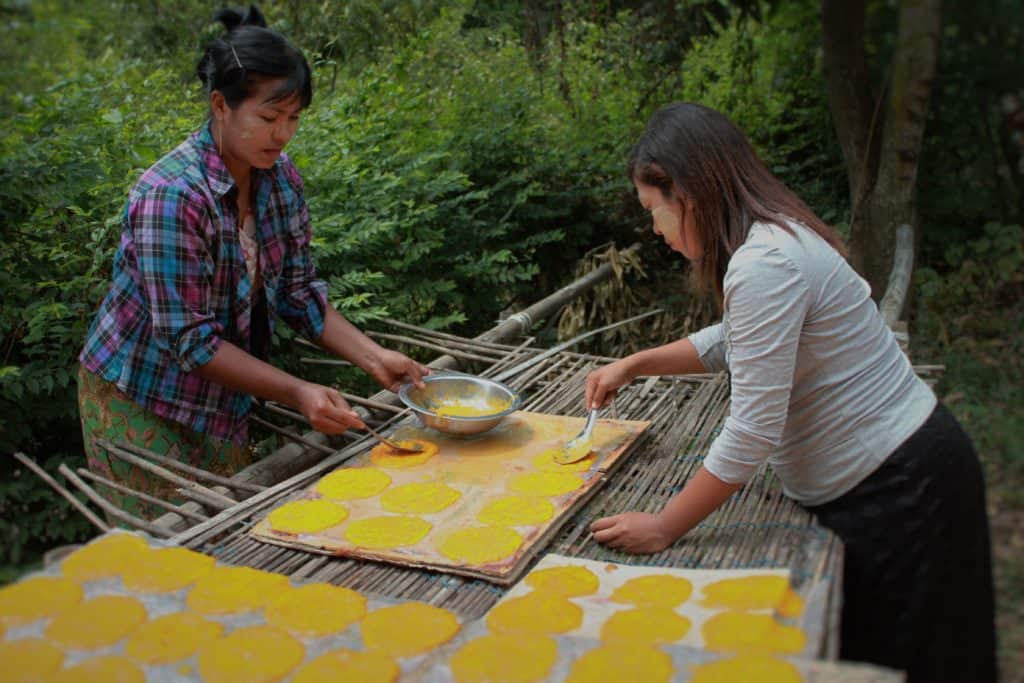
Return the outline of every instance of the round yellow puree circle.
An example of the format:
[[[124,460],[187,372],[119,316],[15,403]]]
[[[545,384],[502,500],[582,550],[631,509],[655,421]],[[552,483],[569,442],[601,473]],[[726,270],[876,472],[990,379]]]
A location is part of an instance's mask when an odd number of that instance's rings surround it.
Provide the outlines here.
[[[372,464],[389,469],[400,469],[418,466],[423,464],[436,455],[439,451],[438,445],[429,441],[417,439],[399,440],[398,444],[403,445],[415,444],[424,450],[418,453],[406,453],[395,451],[385,444],[381,443],[374,447],[370,453],[370,460]]]
[[[786,576],[766,574],[725,579],[714,582],[704,587],[703,592],[704,599],[702,603],[705,607],[741,610],[773,609],[781,605],[789,588],[789,582]]]
[[[495,606],[487,616],[486,620],[490,630],[496,633],[526,633],[544,635],[565,633],[577,629],[582,624],[583,610],[563,596],[541,592],[532,592],[525,595],[508,599]]]
[[[718,683],[722,681],[741,681],[745,683],[799,683],[804,680],[796,666],[784,660],[762,655],[741,655],[731,659],[725,659],[698,665],[693,670],[692,683]]]
[[[79,603],[83,596],[82,588],[75,582],[65,578],[40,576],[30,578],[0,589],[0,624],[5,627],[17,626],[57,614]]]
[[[144,664],[165,664],[177,661],[191,656],[205,644],[218,638],[223,634],[223,625],[190,612],[178,612],[169,614],[143,624],[131,634],[125,645],[125,655]]]
[[[419,482],[407,484],[385,491],[380,498],[381,505],[387,511],[397,513],[420,514],[428,514],[438,512],[448,507],[458,500],[462,495],[460,491],[454,488],[438,482]]]
[[[806,640],[804,632],[800,628],[779,624],[771,615],[730,611],[715,614],[702,624],[702,633],[706,649],[768,654],[797,654],[803,650]]]
[[[102,595],[72,607],[61,613],[48,624],[45,630],[46,637],[57,644],[72,649],[93,649],[113,645],[127,635],[146,619],[147,614],[143,604],[133,597],[110,595]]]
[[[0,642],[0,660],[3,664],[4,679],[10,683],[27,683],[41,680],[61,667],[64,657],[63,651],[42,639],[34,638],[27,638],[14,641]]]
[[[340,505],[324,499],[290,501],[268,514],[267,520],[273,530],[289,533],[312,533],[336,526],[345,520],[349,515],[348,510]]]
[[[290,585],[287,578],[281,575],[257,570],[246,567],[217,567],[197,581],[186,597],[186,603],[189,608],[202,614],[219,615],[259,609],[272,597]]]
[[[152,550],[129,561],[125,566],[122,578],[125,588],[131,591],[141,593],[164,593],[177,591],[191,584],[214,568],[215,562],[213,558],[184,548],[172,547]]]
[[[378,494],[389,486],[391,482],[391,477],[380,469],[367,467],[345,468],[339,469],[327,475],[317,483],[315,489],[322,495],[333,500],[345,500],[367,498]]]
[[[458,632],[460,625],[454,614],[448,610],[413,601],[379,609],[366,616],[360,625],[364,645],[367,650],[381,651],[395,657],[408,657],[424,653],[450,640]]]
[[[496,561],[513,555],[523,542],[523,537],[512,528],[497,526],[486,526],[484,527],[470,527],[458,530],[447,536],[439,545],[440,551],[447,557],[474,565],[478,565]]]
[[[298,637],[322,637],[343,631],[366,615],[366,597],[349,589],[322,583],[318,583],[288,589],[274,596],[267,604],[264,611],[267,624],[289,632]]]
[[[669,681],[673,673],[673,668],[670,656],[654,647],[630,645],[608,645],[588,651],[574,662],[566,681],[568,683],[604,683],[608,681],[634,681],[646,683],[660,683]]]
[[[592,452],[585,457],[575,462],[564,464],[557,462],[554,458],[564,450],[560,448],[552,448],[544,451],[533,458],[532,463],[536,469],[543,471],[562,472],[577,472],[590,470],[591,465],[597,460],[597,454]]]
[[[280,680],[301,663],[305,655],[305,648],[300,642],[281,630],[266,626],[251,626],[239,629],[224,638],[213,641],[199,652],[198,670],[206,683],[268,683]]]
[[[292,679],[292,683],[320,683],[324,681],[350,681],[364,683],[391,683],[397,680],[400,673],[400,668],[393,658],[381,652],[362,652],[345,649],[338,649],[326,653],[316,658],[297,672]]]
[[[613,602],[633,604],[642,607],[646,606],[675,607],[686,601],[692,593],[692,585],[690,581],[684,578],[670,575],[649,575],[634,578],[627,581],[615,590],[609,598]]]
[[[477,515],[477,520],[485,524],[501,526],[517,526],[536,525],[548,521],[554,515],[555,507],[550,501],[543,498],[520,496],[506,496],[488,503]]]
[[[548,637],[528,634],[492,635],[483,636],[469,642],[458,650],[448,661],[456,683],[530,683],[547,679],[555,663],[558,651],[556,642]]]
[[[588,568],[576,565],[552,567],[534,570],[525,578],[525,583],[538,591],[569,597],[589,595],[596,593],[599,587],[599,578]]]
[[[345,531],[345,538],[350,542],[360,547],[372,549],[383,549],[414,545],[424,538],[433,527],[430,523],[418,517],[404,516],[381,516],[357,520],[351,523]]]
[[[667,607],[643,607],[618,611],[606,620],[601,629],[601,640],[610,643],[628,643],[652,645],[672,643],[683,638],[691,628],[690,620]]]
[[[123,656],[109,655],[89,659],[73,667],[61,671],[51,678],[47,679],[47,683],[93,683],[99,681],[110,683],[144,683],[146,677],[143,671],[135,664]]]
[[[583,485],[584,481],[579,475],[571,472],[536,472],[518,475],[510,482],[509,489],[516,493],[527,496],[550,497],[562,495],[578,489]]]
[[[61,566],[62,575],[70,579],[81,582],[104,578],[121,574],[125,568],[150,552],[148,544],[140,537],[127,533],[116,533],[102,538],[76,551],[66,558]]]

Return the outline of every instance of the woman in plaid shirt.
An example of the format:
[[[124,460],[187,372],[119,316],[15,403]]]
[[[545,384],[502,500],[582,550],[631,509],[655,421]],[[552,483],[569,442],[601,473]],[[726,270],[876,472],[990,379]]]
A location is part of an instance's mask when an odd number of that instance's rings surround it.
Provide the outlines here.
[[[133,443],[207,469],[231,472],[248,462],[247,421],[252,394],[296,408],[317,430],[331,434],[365,426],[336,389],[301,380],[264,361],[278,317],[331,353],[357,365],[391,390],[404,381],[419,382],[428,369],[402,354],[382,348],[344,319],[328,302],[326,284],[317,278],[310,256],[310,224],[300,175],[282,150],[295,133],[299,118],[312,99],[311,73],[304,56],[277,33],[267,29],[261,13],[253,7],[245,15],[228,9],[217,14],[229,33],[211,43],[196,69],[210,97],[210,118],[204,127],[145,172],[131,191],[123,217],[122,239],[114,261],[112,285],[96,316],[80,356],[79,399],[89,467],[142,491],[159,487],[146,473],[111,458],[94,443],[102,438]],[[124,497],[122,507],[147,514],[136,499]]]

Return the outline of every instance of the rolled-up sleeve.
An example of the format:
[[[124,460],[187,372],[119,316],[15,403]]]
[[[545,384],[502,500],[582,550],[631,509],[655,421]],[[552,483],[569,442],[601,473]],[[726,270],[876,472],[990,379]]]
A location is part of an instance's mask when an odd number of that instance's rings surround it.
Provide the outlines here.
[[[317,277],[311,254],[311,230],[307,205],[303,197],[301,181],[296,171],[288,175],[296,192],[295,203],[288,219],[287,249],[282,266],[281,283],[282,291],[278,299],[277,314],[292,327],[312,341],[319,339],[323,335],[325,311],[328,304],[328,285]]]
[[[731,379],[731,408],[721,432],[711,446],[703,465],[714,475],[726,483],[743,483],[750,479],[758,467],[779,446],[787,418],[799,340],[809,301],[808,288],[797,266],[774,247],[755,247],[739,252],[734,256],[724,283],[724,307],[728,311]]]
[[[204,237],[204,211],[196,201],[191,200],[184,190],[174,187],[159,187],[149,191],[127,207],[141,288],[148,302],[153,338],[158,348],[169,354],[184,371],[188,372],[210,361],[217,352],[222,339],[223,327],[216,319],[212,304],[214,262]]]
[[[688,338],[697,350],[700,360],[708,372],[720,372],[727,369],[727,363],[725,351],[726,344],[725,333],[725,327],[722,322],[702,329],[692,334]]]

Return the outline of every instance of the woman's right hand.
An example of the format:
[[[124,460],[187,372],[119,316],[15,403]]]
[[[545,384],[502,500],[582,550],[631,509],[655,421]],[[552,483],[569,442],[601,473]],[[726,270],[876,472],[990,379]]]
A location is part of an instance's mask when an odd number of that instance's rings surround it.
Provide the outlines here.
[[[296,408],[302,413],[313,428],[325,434],[340,434],[349,428],[366,429],[363,421],[336,389],[309,382],[303,382],[296,391]]]
[[[585,398],[587,409],[598,408],[603,408],[614,399],[619,388],[634,380],[634,376],[627,359],[621,359],[591,372],[587,377],[585,387]]]

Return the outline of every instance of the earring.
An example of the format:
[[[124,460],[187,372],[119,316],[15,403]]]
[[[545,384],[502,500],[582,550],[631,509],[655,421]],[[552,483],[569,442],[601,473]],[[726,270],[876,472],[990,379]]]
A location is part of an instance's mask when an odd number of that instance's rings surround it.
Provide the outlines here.
[[[218,152],[223,158],[223,122],[218,120],[218,136],[217,146]]]

